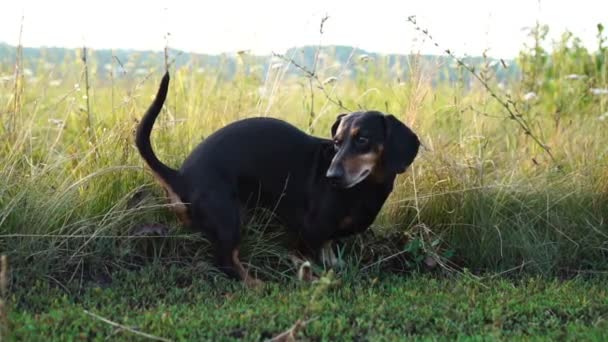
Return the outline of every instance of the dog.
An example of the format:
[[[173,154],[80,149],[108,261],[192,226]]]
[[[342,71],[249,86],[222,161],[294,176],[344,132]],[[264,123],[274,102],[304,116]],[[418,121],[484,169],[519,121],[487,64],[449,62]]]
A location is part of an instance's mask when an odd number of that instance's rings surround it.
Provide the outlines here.
[[[191,153],[178,171],[159,161],[152,148],[150,138],[154,123],[162,108],[167,95],[170,77],[167,71],[161,82],[155,98],[138,125],[136,133],[136,145],[141,156],[168,194],[173,209],[182,223],[204,233],[213,244],[217,267],[231,278],[242,280],[249,286],[261,283],[249,275],[239,259],[239,245],[241,234],[241,213],[243,209],[258,207],[270,209],[298,242],[298,250],[305,255],[314,255],[331,249],[332,240],[363,232],[372,224],[392,190],[396,176],[406,171],[417,155],[420,144],[418,137],[412,130],[393,116],[376,111],[362,111],[338,115],[331,128],[331,140],[308,135],[285,121],[272,118],[248,118],[231,123],[207,137]]]

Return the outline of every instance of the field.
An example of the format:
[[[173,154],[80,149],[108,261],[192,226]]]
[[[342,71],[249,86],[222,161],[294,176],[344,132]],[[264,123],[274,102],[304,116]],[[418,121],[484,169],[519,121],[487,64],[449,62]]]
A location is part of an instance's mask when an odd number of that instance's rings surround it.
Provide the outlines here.
[[[282,118],[313,134],[326,137],[337,113],[364,108],[391,112],[413,128],[425,146],[408,172],[397,179],[395,189],[369,233],[340,242],[338,251],[346,266],[334,274],[317,269],[323,276],[318,284],[298,284],[278,227],[274,226],[268,212],[256,211],[245,228],[242,255],[250,269],[269,284],[255,292],[223,278],[210,264],[209,245],[203,236],[183,229],[165,207],[164,195],[145,168],[133,144],[134,128],[151,100],[163,72],[162,58],[139,73],[116,59],[103,74],[83,49],[56,65],[24,59],[17,48],[13,57],[0,64],[0,208],[0,250],[7,258],[0,274],[2,335],[10,340],[77,339],[235,339],[260,340],[285,331],[299,320],[306,323],[295,335],[304,339],[393,340],[399,338],[561,338],[599,340],[607,334],[608,298],[605,285],[608,268],[608,174],[605,170],[608,147],[608,53],[602,28],[598,26],[598,50],[589,51],[567,32],[550,53],[542,48],[547,28],[539,26],[530,31],[532,40],[515,61],[518,74],[498,77],[508,63],[483,57],[473,66],[460,59],[438,59],[435,65],[422,56],[408,56],[406,65],[354,54],[347,64],[335,61],[329,48],[307,64],[292,56],[275,57],[267,69],[245,53],[237,55],[235,72],[228,77],[219,69],[200,68],[196,60],[185,66],[173,67],[169,98],[151,140],[160,159],[176,168],[194,146],[208,134],[241,117],[266,116]],[[453,64],[452,76],[444,76],[446,60]]]

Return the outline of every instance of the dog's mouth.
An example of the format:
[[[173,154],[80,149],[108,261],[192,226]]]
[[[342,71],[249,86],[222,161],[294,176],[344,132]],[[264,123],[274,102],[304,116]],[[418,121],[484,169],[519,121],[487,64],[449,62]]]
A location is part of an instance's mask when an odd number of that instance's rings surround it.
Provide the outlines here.
[[[360,172],[358,176],[352,179],[348,182],[341,185],[342,188],[347,189],[351,188],[355,186],[367,178],[367,176],[371,173],[371,169],[366,169],[361,172]]]

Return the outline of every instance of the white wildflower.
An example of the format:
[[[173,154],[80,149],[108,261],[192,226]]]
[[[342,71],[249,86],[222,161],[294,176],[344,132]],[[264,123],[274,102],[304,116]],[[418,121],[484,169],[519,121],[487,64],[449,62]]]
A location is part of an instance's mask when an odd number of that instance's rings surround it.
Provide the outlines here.
[[[585,75],[571,74],[567,75],[564,77],[569,80],[579,80],[584,79],[588,76]]]
[[[57,119],[51,118],[47,120],[49,121],[48,122],[58,127],[63,127],[64,123],[64,121],[60,119]]]
[[[0,76],[0,82],[8,82],[14,80],[14,76],[12,75],[3,75],[5,76]]]
[[[538,98],[537,94],[534,92],[529,92],[525,94],[524,93],[523,100],[527,102],[535,100]]]
[[[337,81],[338,79],[337,77],[333,76],[327,78],[323,81],[323,85],[330,84],[331,84]]]
[[[608,95],[608,88],[591,88],[590,90],[593,95]]]

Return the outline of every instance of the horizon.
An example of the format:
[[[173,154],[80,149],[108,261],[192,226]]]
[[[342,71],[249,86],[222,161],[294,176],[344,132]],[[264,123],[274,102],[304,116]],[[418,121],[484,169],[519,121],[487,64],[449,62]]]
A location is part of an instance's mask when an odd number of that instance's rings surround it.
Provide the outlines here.
[[[604,14],[608,12],[608,3],[599,3],[589,0],[580,0],[575,7],[564,3],[517,0],[505,7],[501,1],[468,1],[456,3],[444,3],[437,1],[409,4],[393,4],[386,0],[375,1],[373,7],[367,3],[350,4],[342,0],[325,3],[320,0],[311,0],[305,8],[294,9],[272,0],[254,2],[228,1],[205,6],[180,0],[169,5],[157,0],[144,4],[112,0],[101,3],[82,3],[71,0],[59,0],[52,3],[28,0],[20,4],[9,3],[0,15],[0,40],[12,46],[18,46],[22,15],[23,27],[22,47],[39,47],[79,48],[85,46],[95,49],[120,49],[142,51],[161,51],[167,43],[170,48],[190,53],[209,54],[233,53],[243,50],[256,55],[266,55],[294,47],[343,45],[385,55],[392,54],[406,55],[414,53],[442,55],[444,49],[450,49],[458,55],[480,56],[487,50],[487,56],[512,59],[519,53],[527,40],[524,28],[534,26],[536,22],[549,25],[549,41],[558,39],[565,30],[571,31],[590,50],[596,49],[597,23],[607,24]],[[427,29],[441,47],[437,48],[407,21],[409,15],[415,15],[420,26]],[[330,16],[324,26],[324,35],[319,35],[319,24],[325,15]]]
[[[404,53],[383,53],[364,49],[350,45],[332,44],[322,44],[320,45],[302,45],[289,47],[284,51],[275,51],[265,54],[254,53],[248,50],[219,52],[217,53],[197,52],[177,49],[171,46],[168,47],[170,51],[177,51],[186,55],[194,54],[199,55],[217,56],[226,55],[232,57],[242,52],[254,57],[272,57],[272,53],[276,52],[280,54],[292,49],[315,48],[334,48],[338,47],[342,48],[355,49],[365,53],[373,54],[381,56],[410,56],[416,52]],[[21,45],[22,48],[38,50],[49,49],[80,50],[84,47],[91,51],[119,51],[129,53],[163,53],[165,48],[157,49],[144,49],[122,48],[95,48],[87,45],[70,47],[47,45],[35,46]],[[447,54],[428,54],[420,53],[421,56],[435,57],[448,56]],[[506,61],[514,60],[517,56],[510,58],[502,58],[489,56],[490,59],[503,59]],[[0,40],[0,45],[3,44],[11,48],[16,48],[17,46]],[[468,55],[463,58],[482,58],[481,54],[479,55]]]

